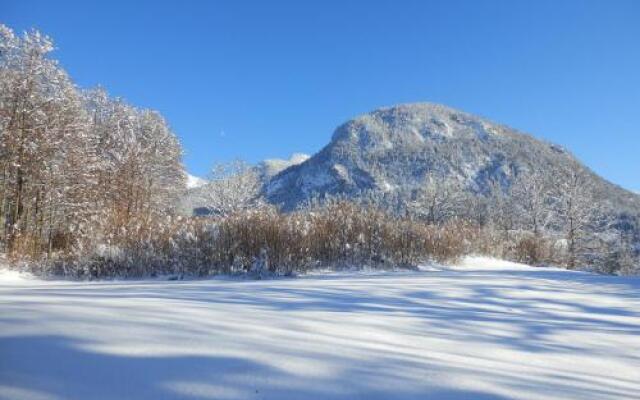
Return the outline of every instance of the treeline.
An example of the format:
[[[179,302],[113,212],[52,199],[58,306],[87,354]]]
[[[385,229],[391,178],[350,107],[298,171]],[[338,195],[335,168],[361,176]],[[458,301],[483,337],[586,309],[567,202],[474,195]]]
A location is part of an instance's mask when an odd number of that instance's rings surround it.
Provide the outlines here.
[[[57,62],[48,57],[54,46],[50,39],[35,31],[17,37],[9,28],[0,25],[0,243],[9,257],[44,262],[65,262],[78,259],[91,252],[99,245],[107,245],[119,237],[128,235],[132,227],[147,223],[169,211],[173,208],[185,185],[185,177],[181,161],[182,151],[178,140],[158,113],[133,107],[118,99],[109,98],[103,89],[84,91],[77,88]]]
[[[463,220],[472,225],[481,227],[485,235],[499,237],[490,241],[493,247],[484,251],[495,256],[536,265],[542,264],[560,266],[572,269],[585,269],[606,274],[637,274],[640,270],[640,215],[624,212],[611,205],[608,193],[595,186],[590,171],[576,162],[564,166],[558,166],[549,174],[541,174],[534,170],[521,171],[508,182],[494,182],[479,193],[467,190],[459,181],[428,175],[423,185],[408,196],[393,196],[389,199],[372,194],[363,196],[361,200],[371,204],[380,204],[390,212],[407,212],[415,219],[438,225],[451,220]]]
[[[377,190],[348,195],[320,196],[300,208],[343,200],[354,202],[363,208],[374,207],[386,213],[431,226],[441,226],[462,221],[467,225],[475,227],[480,238],[475,242],[483,245],[473,247],[475,252],[535,265],[552,265],[610,274],[640,274],[640,215],[624,212],[612,206],[607,193],[599,190],[593,183],[591,172],[576,162],[553,170],[552,174],[541,174],[535,171],[523,171],[504,182],[494,182],[478,191],[471,190],[464,183],[433,171],[429,172],[422,184],[410,190],[383,192]],[[240,202],[235,202],[235,208],[239,207]]]

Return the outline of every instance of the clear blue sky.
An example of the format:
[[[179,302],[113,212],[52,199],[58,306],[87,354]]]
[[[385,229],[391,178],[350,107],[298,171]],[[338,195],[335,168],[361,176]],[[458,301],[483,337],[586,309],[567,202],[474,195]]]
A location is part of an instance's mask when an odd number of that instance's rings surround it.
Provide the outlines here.
[[[601,175],[630,189],[640,190],[640,1],[345,1],[62,1],[0,0],[0,20],[19,32],[34,26],[55,38],[58,49],[55,54],[79,85],[87,87],[99,84],[136,105],[160,110],[167,118],[185,146],[187,167],[192,173],[204,175],[213,162],[239,157],[252,162],[271,157],[286,157],[293,152],[314,153],[327,143],[334,128],[346,119],[379,107],[404,102],[430,101],[443,103],[514,127],[565,146]]]

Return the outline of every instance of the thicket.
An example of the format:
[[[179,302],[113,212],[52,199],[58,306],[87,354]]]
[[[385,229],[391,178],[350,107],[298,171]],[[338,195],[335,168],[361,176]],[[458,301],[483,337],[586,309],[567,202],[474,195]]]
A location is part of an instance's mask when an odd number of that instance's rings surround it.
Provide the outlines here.
[[[312,210],[284,214],[270,207],[254,210],[246,210],[219,217],[173,217],[144,222],[138,220],[125,228],[127,234],[119,235],[107,245],[101,244],[84,254],[48,263],[36,262],[30,264],[34,272],[85,278],[148,276],[163,274],[179,276],[204,276],[218,274],[286,275],[303,272],[316,268],[372,267],[381,268],[411,267],[426,261],[448,262],[474,250],[480,229],[460,221],[452,221],[438,226],[393,216],[374,208],[364,208],[353,203],[341,201]]]
[[[85,253],[46,262],[29,262],[33,272],[46,275],[63,275],[76,278],[135,277],[167,275],[177,278],[229,274],[246,274],[256,276],[288,275],[326,268],[411,268],[424,263],[451,263],[468,254],[488,255],[535,265],[566,265],[569,258],[566,244],[560,236],[542,236],[529,231],[502,231],[490,225],[483,226],[455,218],[437,224],[407,216],[398,216],[375,207],[339,200],[292,213],[280,213],[273,207],[237,211],[226,215],[202,217],[175,216],[155,219],[135,219],[107,244],[98,242]],[[613,254],[598,249],[598,267],[607,268],[624,260],[612,259]],[[602,269],[603,273],[619,272]]]

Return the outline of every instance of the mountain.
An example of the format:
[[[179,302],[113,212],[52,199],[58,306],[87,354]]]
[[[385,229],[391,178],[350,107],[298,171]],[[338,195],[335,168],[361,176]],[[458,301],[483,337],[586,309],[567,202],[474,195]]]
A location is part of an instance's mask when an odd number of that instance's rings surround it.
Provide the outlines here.
[[[193,189],[201,187],[205,185],[207,181],[199,177],[191,175],[192,174],[187,174],[187,189]]]
[[[210,215],[207,202],[207,193],[208,189],[207,185],[210,181],[188,174],[187,175],[187,189],[182,197],[180,207],[181,212],[187,215]],[[255,172],[260,182],[261,186],[270,181],[275,175],[288,168],[299,164],[307,160],[311,156],[301,153],[294,153],[287,159],[268,159],[258,163],[257,165],[250,167],[252,172]]]
[[[310,157],[309,155],[301,153],[293,153],[288,160],[282,159],[269,159],[265,160],[258,164],[258,171],[262,174],[264,180],[269,180],[282,171],[292,166],[300,164],[309,159]]]
[[[304,162],[284,169],[266,183],[265,194],[270,202],[281,205],[285,210],[292,210],[315,196],[334,195],[357,196],[363,192],[396,193],[409,194],[423,184],[427,175],[436,176],[456,181],[470,193],[484,194],[495,184],[507,189],[519,175],[533,172],[550,175],[562,167],[577,165],[586,172],[595,190],[617,210],[640,210],[640,197],[601,178],[577,161],[574,156],[560,146],[540,140],[503,125],[438,104],[418,103],[382,108],[348,121],[337,128],[329,144]]]

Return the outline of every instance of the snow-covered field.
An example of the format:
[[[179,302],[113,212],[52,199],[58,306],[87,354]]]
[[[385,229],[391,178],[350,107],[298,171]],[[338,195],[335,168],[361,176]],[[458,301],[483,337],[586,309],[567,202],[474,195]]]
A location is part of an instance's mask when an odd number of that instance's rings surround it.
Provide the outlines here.
[[[640,279],[598,276],[557,270],[540,269],[476,258],[450,268],[434,268],[419,272],[381,273],[337,273],[267,281],[208,280],[177,282],[155,281],[102,282],[40,281],[12,273],[0,274],[0,399],[496,399],[514,398],[525,399],[638,399],[640,395]]]

